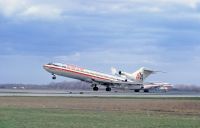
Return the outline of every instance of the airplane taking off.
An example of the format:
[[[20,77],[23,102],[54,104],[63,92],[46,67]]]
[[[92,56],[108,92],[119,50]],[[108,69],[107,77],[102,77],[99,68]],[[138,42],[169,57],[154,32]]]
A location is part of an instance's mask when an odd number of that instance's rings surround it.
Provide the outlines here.
[[[52,79],[56,79],[56,75],[67,77],[71,78],[76,79],[90,83],[93,88],[94,91],[98,91],[98,86],[96,85],[101,85],[106,86],[106,91],[111,91],[111,87],[124,87],[126,86],[134,88],[135,92],[139,92],[140,90],[144,90],[144,92],[148,92],[148,89],[144,89],[143,82],[144,79],[150,75],[150,74],[155,73],[154,71],[145,69],[146,68],[141,68],[135,72],[136,73],[130,74],[125,72],[119,71],[117,75],[117,73],[116,69],[112,68],[112,73],[115,75],[110,75],[86,69],[72,65],[63,64],[59,63],[48,63],[43,66],[44,69],[53,75],[52,78]]]

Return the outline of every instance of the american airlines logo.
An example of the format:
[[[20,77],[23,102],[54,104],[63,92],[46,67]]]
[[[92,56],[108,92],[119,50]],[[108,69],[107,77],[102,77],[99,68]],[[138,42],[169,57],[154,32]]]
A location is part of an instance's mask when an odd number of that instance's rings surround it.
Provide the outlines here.
[[[136,79],[137,80],[143,80],[143,75],[140,71],[138,74],[137,72]]]

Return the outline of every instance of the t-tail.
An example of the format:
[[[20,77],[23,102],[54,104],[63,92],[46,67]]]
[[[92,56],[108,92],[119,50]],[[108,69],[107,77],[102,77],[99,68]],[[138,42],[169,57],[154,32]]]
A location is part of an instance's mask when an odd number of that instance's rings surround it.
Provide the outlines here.
[[[110,69],[112,70],[112,74],[115,75],[123,76],[124,77],[125,75],[126,79],[136,81],[140,83],[144,83],[143,82],[148,76],[157,72],[157,71],[150,70],[146,68],[142,67],[141,68],[137,70],[137,71],[133,73],[129,73],[121,71],[117,72],[115,68]]]
[[[133,73],[132,74],[132,79],[139,82],[143,82],[146,78],[152,74],[156,73],[156,71],[150,70],[146,68],[142,67],[140,69]]]

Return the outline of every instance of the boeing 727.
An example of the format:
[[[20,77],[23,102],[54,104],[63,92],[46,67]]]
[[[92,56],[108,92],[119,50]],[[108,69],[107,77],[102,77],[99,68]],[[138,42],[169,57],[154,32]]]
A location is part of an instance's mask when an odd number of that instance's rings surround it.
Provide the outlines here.
[[[131,86],[137,92],[143,89],[143,80],[148,76],[153,73],[155,72],[144,68],[141,68],[135,72],[131,74],[125,72],[119,71],[118,73],[120,74],[116,75],[116,69],[112,68],[112,72],[115,72],[115,75],[110,75],[94,71],[86,69],[72,65],[57,63],[48,63],[43,66],[43,68],[47,71],[52,74],[52,79],[56,79],[56,75],[67,77],[71,78],[76,79],[90,83],[93,88],[94,91],[98,91],[98,89],[99,89],[97,85],[101,85],[106,86],[106,91],[111,91],[111,87],[115,86],[116,87]]]

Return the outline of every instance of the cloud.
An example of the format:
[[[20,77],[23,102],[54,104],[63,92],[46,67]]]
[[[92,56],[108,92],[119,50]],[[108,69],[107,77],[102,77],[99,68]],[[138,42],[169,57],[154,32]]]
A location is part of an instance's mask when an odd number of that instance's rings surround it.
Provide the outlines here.
[[[46,18],[52,20],[50,19],[55,19],[53,20],[58,19],[56,20],[61,19],[62,11],[61,9],[51,6],[47,5],[34,5],[32,6],[31,6],[28,8],[23,12],[18,15],[21,17],[27,17],[25,18],[29,17],[31,19],[37,18],[45,20]]]
[[[58,7],[47,3],[46,4],[36,3],[31,2],[33,1],[23,0],[0,0],[0,8],[1,12],[5,17],[13,19],[24,20],[33,20],[37,19],[42,20],[58,20],[60,19],[62,14],[62,10]]]
[[[8,17],[15,15],[15,14],[19,13],[25,9],[28,4],[27,1],[23,0],[0,0],[0,9],[2,14]]]
[[[178,13],[184,13],[188,12],[188,11],[187,7],[192,9],[188,15],[191,14],[197,13],[194,9],[197,9],[200,2],[197,0],[155,0],[151,1],[141,0],[128,0],[120,1],[108,0],[96,1],[90,0],[86,1],[82,1],[76,0],[78,1],[68,0],[66,1],[62,0],[58,2],[56,1],[52,1],[48,0],[44,2],[45,1],[21,0],[0,0],[0,10],[3,15],[12,19],[16,19],[21,20],[19,19],[33,20],[37,19],[38,20],[55,20],[66,19],[67,16],[69,16],[80,13],[85,14],[91,15],[94,14],[104,15],[115,14],[135,14],[140,13],[138,14],[149,13],[156,13],[160,14],[167,13],[171,14]]]
[[[126,46],[123,46],[123,44],[118,44],[113,43],[109,44],[106,44],[98,48],[94,48],[94,47],[84,51],[82,51],[71,53],[67,55],[56,56],[52,58],[55,61],[64,63],[68,63],[77,64],[89,67],[95,67],[95,66],[100,68],[104,71],[114,65],[118,66],[122,66],[124,68],[130,67],[127,69],[134,68],[139,68],[141,65],[149,67],[155,67],[159,65],[160,64],[164,65],[165,62],[160,58],[159,54],[162,52],[160,47],[156,45],[144,43],[142,44],[136,44],[135,43],[134,48],[131,48],[133,44],[127,44],[126,42]],[[115,45],[115,47],[109,47],[112,46]]]
[[[188,6],[194,9],[197,8],[197,7],[200,2],[199,0],[165,0],[166,4],[167,2],[171,3],[176,4],[187,6]]]

